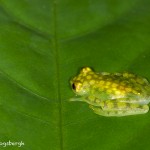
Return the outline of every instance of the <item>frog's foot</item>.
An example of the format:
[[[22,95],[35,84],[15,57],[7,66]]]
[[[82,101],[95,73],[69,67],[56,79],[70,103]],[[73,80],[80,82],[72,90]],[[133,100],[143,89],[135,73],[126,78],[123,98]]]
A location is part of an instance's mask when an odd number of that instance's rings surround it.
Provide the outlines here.
[[[132,104],[119,102],[119,104],[118,102],[116,106],[116,103],[113,107],[113,105],[106,105],[102,107],[98,107],[91,105],[90,106],[91,110],[92,108],[96,114],[104,116],[125,116],[130,115],[143,114],[148,112],[149,111],[149,107],[148,105],[144,105]]]
[[[104,111],[103,111],[101,107],[97,107],[92,105],[89,105],[89,109],[90,108],[97,114],[103,116],[109,116],[108,112]]]

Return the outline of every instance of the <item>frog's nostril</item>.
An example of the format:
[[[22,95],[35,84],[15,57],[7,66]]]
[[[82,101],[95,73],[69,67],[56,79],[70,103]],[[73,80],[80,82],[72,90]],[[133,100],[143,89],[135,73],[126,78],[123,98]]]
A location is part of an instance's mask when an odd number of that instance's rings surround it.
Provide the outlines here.
[[[72,85],[73,90],[76,90],[76,87],[74,83]]]

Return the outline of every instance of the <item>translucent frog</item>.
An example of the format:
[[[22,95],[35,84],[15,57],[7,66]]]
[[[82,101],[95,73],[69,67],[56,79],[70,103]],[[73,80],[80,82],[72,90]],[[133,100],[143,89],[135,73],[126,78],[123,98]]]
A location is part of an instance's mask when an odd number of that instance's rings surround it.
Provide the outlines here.
[[[150,83],[144,78],[127,72],[119,73],[112,73],[104,72],[98,73],[94,72],[91,68],[87,67],[84,67],[77,76],[76,76],[70,81],[72,89],[76,95],[75,97],[70,99],[70,101],[82,101],[88,103],[90,108],[97,114],[99,115],[106,116],[121,116],[134,115],[147,113],[149,111],[149,107],[148,105],[150,101]]]

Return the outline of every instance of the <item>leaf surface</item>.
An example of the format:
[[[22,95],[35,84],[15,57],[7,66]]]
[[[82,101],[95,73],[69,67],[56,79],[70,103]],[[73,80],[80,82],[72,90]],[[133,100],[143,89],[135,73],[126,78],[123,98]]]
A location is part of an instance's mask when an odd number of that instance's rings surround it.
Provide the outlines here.
[[[68,100],[74,95],[70,88],[69,81],[84,66],[90,66],[96,71],[116,72],[129,71],[140,75],[150,79],[150,27],[150,2],[147,0],[131,0],[122,1],[116,0],[112,1],[108,0],[84,0],[80,1],[66,0],[24,0],[20,1],[16,0],[1,0],[0,3],[0,95],[0,115],[1,119],[0,128],[0,142],[15,141],[17,142],[22,141],[26,144],[21,148],[27,150],[100,150],[122,150],[131,149],[133,150],[150,149],[149,139],[150,135],[149,124],[150,126],[150,113],[142,115],[115,118],[114,116],[109,118],[96,115],[89,108],[87,104],[80,102],[69,102]],[[8,146],[4,149],[16,150],[21,149],[17,146]]]

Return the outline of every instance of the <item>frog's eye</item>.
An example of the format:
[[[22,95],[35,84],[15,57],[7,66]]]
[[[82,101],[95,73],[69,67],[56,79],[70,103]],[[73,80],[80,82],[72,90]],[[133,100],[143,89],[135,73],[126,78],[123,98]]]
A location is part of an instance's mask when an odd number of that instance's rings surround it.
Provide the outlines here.
[[[75,83],[71,83],[73,84],[71,85],[73,90],[76,92],[80,92],[81,88],[82,88],[82,84],[79,82],[73,82]]]
[[[72,89],[75,90],[76,90],[76,87],[74,83],[72,85]]]

